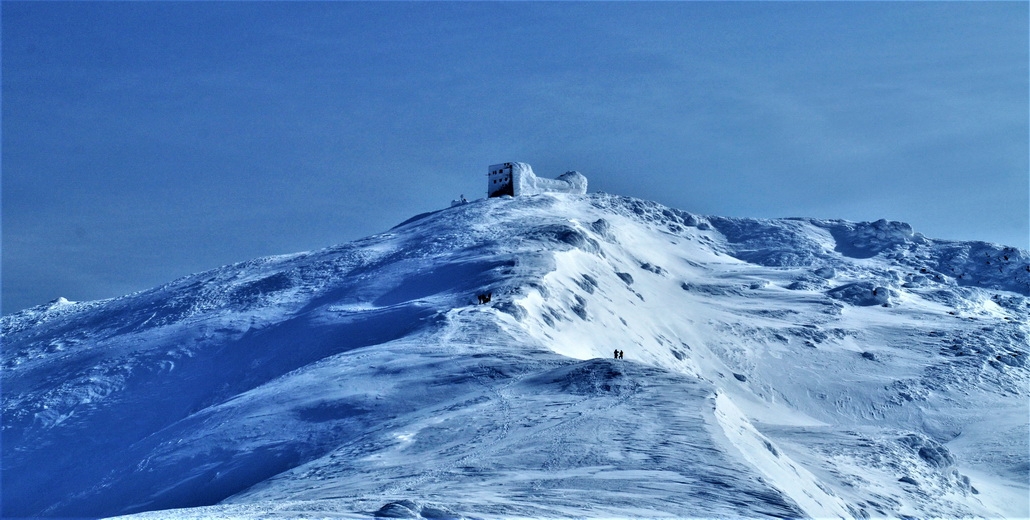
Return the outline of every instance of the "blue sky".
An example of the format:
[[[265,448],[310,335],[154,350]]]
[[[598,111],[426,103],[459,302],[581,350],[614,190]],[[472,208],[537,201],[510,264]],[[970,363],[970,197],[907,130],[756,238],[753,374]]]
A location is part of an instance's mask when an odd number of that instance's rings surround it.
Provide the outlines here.
[[[642,197],[696,213],[732,216],[902,220],[931,238],[981,240],[1030,248],[1030,153],[1028,149],[1030,16],[1027,2],[722,3],[96,2],[4,2],[2,7],[2,309],[5,314],[63,296],[73,300],[104,299],[153,286],[187,274],[254,257],[315,249],[381,232],[415,214],[447,206],[456,196],[483,197],[487,165],[522,160],[547,177],[575,168],[589,177],[592,190]]]

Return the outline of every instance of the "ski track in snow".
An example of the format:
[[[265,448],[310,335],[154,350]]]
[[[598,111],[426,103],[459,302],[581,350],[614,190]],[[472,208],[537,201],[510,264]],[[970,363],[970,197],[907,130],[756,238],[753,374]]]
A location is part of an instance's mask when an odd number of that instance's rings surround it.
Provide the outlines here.
[[[3,516],[132,516],[138,518],[275,517],[403,518],[1028,517],[1030,488],[1028,376],[1030,253],[985,243],[930,240],[898,222],[859,223],[808,219],[758,220],[698,216],[645,201],[602,194],[552,195],[481,200],[413,218],[388,232],[320,251],[258,259],[192,275],[148,291],[99,302],[56,302],[3,317]],[[476,294],[492,292],[491,303],[476,306]]]

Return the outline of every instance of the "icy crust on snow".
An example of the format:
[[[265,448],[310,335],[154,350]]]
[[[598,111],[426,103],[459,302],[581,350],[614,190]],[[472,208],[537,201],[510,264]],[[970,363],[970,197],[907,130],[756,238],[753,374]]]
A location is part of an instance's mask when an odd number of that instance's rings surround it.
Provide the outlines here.
[[[2,318],[3,516],[10,516],[273,517],[890,517],[1027,516],[1028,479],[1028,252],[989,244],[930,240],[895,222],[731,219],[700,216],[628,197],[551,194],[475,201],[414,218],[382,234],[320,251],[260,259],[192,275],[148,291],[102,302],[56,302]],[[493,294],[488,305],[476,305],[476,294]]]

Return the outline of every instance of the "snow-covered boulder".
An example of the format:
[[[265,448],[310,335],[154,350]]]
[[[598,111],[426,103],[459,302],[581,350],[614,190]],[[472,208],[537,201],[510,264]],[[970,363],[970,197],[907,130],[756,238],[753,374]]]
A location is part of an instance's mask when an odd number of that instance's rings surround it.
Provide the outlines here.
[[[889,289],[879,286],[872,282],[864,281],[840,286],[830,290],[827,294],[832,298],[858,306],[889,305],[890,299],[890,293]]]

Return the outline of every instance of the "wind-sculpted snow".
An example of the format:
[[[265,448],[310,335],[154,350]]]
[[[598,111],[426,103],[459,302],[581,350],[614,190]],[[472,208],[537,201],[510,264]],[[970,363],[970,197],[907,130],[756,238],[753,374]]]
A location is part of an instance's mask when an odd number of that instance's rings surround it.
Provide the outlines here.
[[[888,274],[898,282],[916,286],[933,282],[1015,292],[1030,297],[1030,253],[1014,248],[979,242],[934,241],[914,232],[908,224],[883,220],[870,223],[800,219],[772,221],[741,219],[713,218],[712,223],[723,234],[730,246],[728,252],[737,258],[760,265],[772,267],[792,267],[812,265],[850,265],[849,259],[871,259],[877,257],[889,261]]]
[[[766,220],[705,217],[622,196],[554,194],[481,200],[417,216],[379,235],[315,252],[259,259],[188,276],[154,289],[110,300],[78,303],[61,300],[2,318],[3,516],[9,516],[280,517],[488,518],[505,517],[1026,517],[1030,462],[1027,452],[1030,374],[1030,254],[990,244],[932,240],[897,222],[860,223],[806,219]]]

